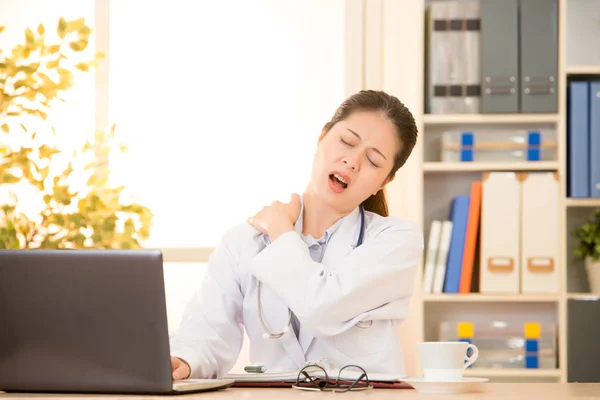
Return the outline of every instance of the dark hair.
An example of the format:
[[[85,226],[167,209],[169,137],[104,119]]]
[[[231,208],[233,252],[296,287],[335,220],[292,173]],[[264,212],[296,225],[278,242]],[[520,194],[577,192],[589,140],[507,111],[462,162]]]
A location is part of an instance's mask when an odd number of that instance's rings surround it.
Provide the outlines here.
[[[322,132],[321,137],[325,136],[335,124],[348,118],[353,112],[360,111],[371,111],[380,113],[393,123],[396,128],[400,147],[395,156],[394,160],[394,164],[387,178],[389,179],[393,177],[399,168],[403,166],[412,152],[417,140],[418,130],[413,116],[409,109],[396,97],[388,94],[382,91],[368,90],[362,90],[346,99],[338,108],[329,122],[324,125]],[[385,194],[383,190],[379,190],[376,194],[369,197],[362,204],[365,210],[373,212],[383,216],[389,216],[387,203]]]

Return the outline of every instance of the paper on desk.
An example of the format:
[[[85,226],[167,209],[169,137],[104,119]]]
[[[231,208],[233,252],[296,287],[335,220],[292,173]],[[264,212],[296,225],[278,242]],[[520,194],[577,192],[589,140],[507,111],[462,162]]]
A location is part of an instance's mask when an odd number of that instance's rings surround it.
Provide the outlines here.
[[[289,370],[289,371],[257,373],[250,373],[228,374],[223,378],[229,379],[233,379],[237,382],[294,382],[298,379],[299,370]],[[389,373],[367,373],[369,380],[383,382],[400,382],[405,376]],[[340,378],[343,380],[356,380],[362,372],[345,368]],[[324,379],[325,377],[322,369],[318,368],[313,369],[307,368],[304,370],[312,376]],[[329,379],[336,379],[339,373],[339,369],[335,369],[327,372]]]

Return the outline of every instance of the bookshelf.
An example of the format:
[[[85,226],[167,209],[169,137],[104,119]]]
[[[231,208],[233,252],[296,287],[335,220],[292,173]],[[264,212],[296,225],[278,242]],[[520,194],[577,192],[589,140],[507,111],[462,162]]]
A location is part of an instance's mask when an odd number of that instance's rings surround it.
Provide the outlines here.
[[[557,324],[557,369],[521,369],[511,368],[469,369],[466,376],[483,376],[495,381],[540,382],[568,382],[568,353],[567,304],[570,299],[594,299],[599,297],[590,295],[582,277],[583,266],[581,261],[575,260],[571,253],[574,244],[569,235],[573,228],[589,217],[595,208],[600,206],[600,199],[579,199],[567,197],[567,112],[566,93],[569,76],[600,75],[600,53],[597,63],[584,58],[579,59],[568,51],[568,45],[578,40],[569,35],[576,20],[586,13],[580,9],[573,11],[573,7],[581,7],[582,3],[574,0],[558,0],[558,112],[545,114],[427,114],[424,107],[418,119],[421,124],[421,148],[415,154],[417,167],[412,172],[420,175],[413,180],[423,185],[420,195],[423,228],[426,251],[431,220],[448,220],[449,204],[452,197],[458,195],[469,195],[470,182],[481,179],[482,173],[488,171],[545,171],[556,172],[558,176],[558,212],[555,216],[558,228],[558,268],[560,276],[559,292],[540,294],[483,294],[479,293],[459,294],[442,293],[438,294],[423,293],[425,254],[419,271],[410,324],[416,327],[415,341],[436,340],[436,327],[444,318],[453,316],[469,318],[484,314],[501,316],[509,312],[531,316],[541,315]],[[509,163],[487,162],[443,162],[439,160],[441,134],[448,130],[474,129],[481,128],[536,128],[553,131],[556,135],[557,152],[554,160],[533,162],[523,161]],[[423,17],[430,0],[419,0],[410,7],[419,7]],[[600,0],[593,0],[586,6],[600,9]],[[425,55],[427,35],[423,35],[421,52]],[[423,88],[426,84],[426,75],[423,75]],[[422,66],[427,69],[427,61]]]
[[[576,354],[583,359],[586,355],[568,350],[577,334],[567,329],[567,323],[572,313],[568,313],[570,302],[577,300],[591,300],[600,297],[590,295],[583,262],[571,255],[575,242],[570,234],[573,228],[591,216],[595,208],[600,206],[600,199],[567,198],[566,194],[567,182],[567,114],[566,91],[569,79],[600,74],[600,47],[596,46],[600,33],[600,0],[558,0],[558,46],[556,90],[559,108],[550,113],[502,113],[428,114],[425,105],[427,76],[425,59],[426,39],[425,9],[431,0],[371,0],[359,2],[349,0],[345,3],[357,12],[346,19],[355,23],[363,38],[359,41],[348,41],[353,45],[351,54],[361,54],[360,62],[352,63],[350,93],[356,88],[381,89],[398,96],[413,111],[419,132],[419,140],[410,158],[387,188],[390,214],[415,221],[423,230],[426,250],[431,220],[448,220],[449,204],[454,194],[468,195],[472,181],[481,179],[483,173],[508,170],[524,172],[546,171],[556,173],[558,182],[556,221],[559,281],[559,289],[554,293],[537,295],[529,294],[427,294],[422,291],[426,256],[425,251],[417,275],[408,318],[404,321],[400,338],[404,352],[406,374],[419,377],[422,372],[416,343],[426,340],[436,340],[436,327],[443,318],[458,316],[501,315],[508,313],[530,316],[542,316],[557,323],[557,368],[542,370],[506,368],[482,369],[484,365],[469,370],[468,374],[488,377],[493,381],[543,382],[568,381],[568,355]],[[492,162],[453,163],[443,162],[440,156],[441,139],[444,131],[489,128],[509,130],[517,128],[554,131],[557,153],[551,160],[533,162],[519,161],[508,166]],[[358,18],[365,13],[369,18]]]
[[[596,198],[586,199],[588,198],[568,198],[566,199],[565,200],[566,206],[571,207],[600,207],[600,199]]]
[[[568,66],[567,69],[567,74],[572,75],[595,75],[600,74],[600,66],[588,66],[584,65],[582,66]]]
[[[492,294],[482,294],[478,293],[462,294],[451,294],[444,293],[440,294],[427,294],[423,296],[423,302],[445,302],[449,303],[458,302],[481,302],[485,303],[492,302],[518,302],[558,302],[560,299],[560,295],[556,294]]]
[[[489,171],[557,171],[559,166],[558,162],[548,161],[542,161],[538,162],[524,162],[504,163],[500,162],[496,163],[492,162],[449,163],[441,162],[423,162],[423,170],[425,173],[438,172],[445,172],[478,171],[482,172]]]
[[[444,125],[471,125],[476,124],[480,125],[497,124],[518,124],[523,123],[527,124],[536,123],[556,123],[560,117],[558,114],[474,114],[424,114],[423,119],[425,126]]]

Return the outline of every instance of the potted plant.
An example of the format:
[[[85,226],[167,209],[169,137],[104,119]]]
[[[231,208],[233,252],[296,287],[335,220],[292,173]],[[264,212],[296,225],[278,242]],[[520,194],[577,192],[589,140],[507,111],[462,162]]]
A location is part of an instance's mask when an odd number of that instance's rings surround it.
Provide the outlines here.
[[[573,232],[578,241],[577,246],[572,250],[576,256],[585,260],[586,269],[591,293],[600,294],[600,207],[595,212],[594,216],[575,229]]]
[[[71,249],[76,248],[129,249],[141,247],[143,240],[148,238],[153,215],[149,209],[124,196],[125,187],[112,185],[107,160],[116,151],[127,151],[115,139],[114,126],[106,132],[99,131],[78,150],[74,152],[67,165],[58,167],[57,158],[61,152],[52,139],[60,134],[50,124],[47,119],[55,103],[62,100],[78,74],[90,73],[102,58],[101,54],[89,55],[86,51],[91,31],[83,19],[67,20],[60,18],[55,28],[59,39],[53,42],[46,35],[46,28],[41,23],[36,29],[26,28],[23,43],[0,53],[0,249]],[[38,204],[32,212],[31,204]]]

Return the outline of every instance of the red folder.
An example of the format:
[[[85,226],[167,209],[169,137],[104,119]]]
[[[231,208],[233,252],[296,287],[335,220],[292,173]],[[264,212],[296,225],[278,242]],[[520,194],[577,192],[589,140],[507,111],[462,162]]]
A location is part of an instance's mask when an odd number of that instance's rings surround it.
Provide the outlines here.
[[[231,387],[240,387],[251,388],[255,387],[266,388],[290,388],[296,382],[284,381],[273,381],[251,382],[240,382],[236,381]],[[373,386],[373,388],[398,389],[412,389],[412,386],[404,382],[400,381],[393,382],[385,381],[369,381]],[[340,384],[344,385],[348,385],[352,383],[352,381],[339,381]],[[318,382],[321,380],[315,380]]]

